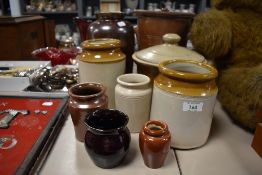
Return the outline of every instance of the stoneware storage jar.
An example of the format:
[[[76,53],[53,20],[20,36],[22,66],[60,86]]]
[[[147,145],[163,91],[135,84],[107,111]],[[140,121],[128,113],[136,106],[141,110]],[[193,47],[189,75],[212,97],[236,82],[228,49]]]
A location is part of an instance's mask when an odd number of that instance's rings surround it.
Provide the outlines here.
[[[115,108],[115,87],[117,82],[116,80],[119,75],[124,74],[125,68],[125,55],[120,49],[120,40],[107,38],[102,38],[104,39],[99,39],[87,40],[81,43],[81,46],[83,50],[82,53],[77,56],[77,58],[79,65],[79,80],[82,84],[82,82],[97,82],[103,84],[107,89],[106,93],[109,99],[109,105],[108,103],[109,108]]]
[[[146,122],[139,134],[139,145],[140,149],[145,165],[149,167],[154,169],[159,168],[164,165],[165,160],[170,149],[171,135],[168,129],[168,128],[167,124],[161,121],[156,120],[153,120]]]
[[[85,136],[85,146],[88,153],[95,165],[102,168],[112,168],[120,164],[126,155],[129,149],[130,141],[131,139],[130,132],[127,127],[128,119],[127,115],[117,110],[109,109],[99,109],[87,116],[85,120],[88,129]]]
[[[124,13],[118,12],[111,12],[109,13],[97,13],[96,16],[97,19],[92,23],[88,26],[88,30],[87,34],[89,39],[100,38],[112,38],[119,39],[121,42],[121,50],[125,53],[126,57],[126,66],[125,73],[131,73],[132,71],[133,64],[132,55],[134,52],[134,32],[133,25],[128,21],[124,20]]]
[[[152,92],[150,84],[150,78],[145,75],[141,74],[123,74],[125,75],[120,75],[117,79],[117,83],[118,83],[115,88],[115,101],[116,109],[117,109],[125,113],[129,116],[129,120],[128,127],[129,128],[131,132],[140,132],[140,131],[143,126],[145,122],[149,120],[149,116],[151,103],[151,98]]]
[[[201,62],[206,62],[206,61],[203,56],[194,51],[178,45],[178,43],[181,39],[179,35],[170,33],[163,35],[163,44],[157,45],[138,51],[133,54],[133,59],[137,65],[137,71],[148,76],[153,80],[158,74],[159,73],[158,68],[159,63],[168,60],[191,60]]]
[[[217,77],[217,70],[206,63],[202,63],[186,60],[171,60],[160,63],[159,68],[160,74],[155,78],[153,91],[151,111],[150,115],[151,119],[157,119],[165,121],[169,126],[172,137],[171,144],[172,147],[177,148],[186,149],[198,147],[204,144],[207,140],[209,133],[213,116],[213,109],[215,104],[217,92],[218,90],[214,79]]]
[[[83,83],[81,84],[77,84],[71,87],[68,92],[69,94],[69,110],[74,127],[76,139],[82,142],[84,141],[84,138],[87,128],[84,122],[86,115],[90,113],[99,108],[107,108],[108,104],[107,97],[105,94],[105,88],[103,85],[95,83]]]

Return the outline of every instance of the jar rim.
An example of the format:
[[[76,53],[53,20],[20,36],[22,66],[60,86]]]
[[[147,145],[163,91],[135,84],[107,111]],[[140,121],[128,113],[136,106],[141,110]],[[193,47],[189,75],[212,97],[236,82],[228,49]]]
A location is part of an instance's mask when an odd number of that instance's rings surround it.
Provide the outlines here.
[[[134,87],[142,86],[146,85],[150,83],[150,78],[147,76],[143,74],[131,73],[127,74],[124,74],[117,77],[117,82],[121,85],[125,86]]]
[[[159,65],[159,72],[170,77],[179,79],[192,81],[201,82],[212,80],[216,78],[218,74],[217,69],[212,66],[206,63],[189,60],[166,60],[168,61],[161,62]]]
[[[104,108],[106,109],[98,109],[93,112],[88,114],[86,117],[84,122],[88,129],[94,132],[103,134],[110,133],[108,134],[113,133],[122,129],[126,127],[129,120],[128,116],[124,113],[118,110],[114,109],[110,109]],[[93,126],[95,125],[99,125],[97,127]]]
[[[68,93],[70,97],[75,98],[82,99],[80,100],[88,99],[96,97],[98,97],[104,94],[106,90],[106,87],[99,83],[79,83],[77,84],[76,84],[69,88]],[[77,90],[75,89],[79,89],[83,88],[81,89],[88,88],[92,88],[90,89],[94,91],[94,93],[87,94],[81,93],[77,94],[73,92]]]
[[[84,41],[81,44],[81,48],[84,50],[88,49],[89,50],[102,50],[107,49],[120,48],[121,44],[121,41],[119,39],[107,38],[98,38],[96,39],[92,39]]]
[[[143,129],[145,133],[151,136],[162,136],[168,132],[168,126],[165,122],[158,120],[150,120],[146,122]]]

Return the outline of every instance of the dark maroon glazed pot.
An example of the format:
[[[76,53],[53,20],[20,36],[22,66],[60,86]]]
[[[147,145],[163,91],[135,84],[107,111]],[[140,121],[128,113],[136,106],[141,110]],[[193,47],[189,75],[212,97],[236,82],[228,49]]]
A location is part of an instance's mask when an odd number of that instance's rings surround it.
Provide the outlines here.
[[[97,13],[96,16],[96,21],[92,22],[88,27],[87,37],[90,39],[99,38],[110,38],[119,39],[121,42],[121,50],[125,53],[126,57],[126,66],[125,73],[130,73],[132,72],[133,62],[132,55],[134,52],[134,32],[133,25],[129,22],[125,20],[124,19],[124,14],[120,12],[114,12],[112,13]]]
[[[84,141],[84,137],[87,130],[87,128],[84,122],[86,115],[100,108],[107,108],[108,106],[108,99],[105,93],[106,88],[101,84],[95,83],[80,83],[82,84],[77,84],[71,87],[68,92],[69,94],[69,105],[68,103],[69,110],[74,127],[76,139],[82,142]]]
[[[127,115],[117,110],[109,109],[99,109],[94,112],[88,115],[85,120],[88,129],[85,136],[85,146],[88,153],[93,162],[99,167],[104,168],[112,168],[120,164],[128,152],[131,138],[129,129],[126,126],[129,120]]]

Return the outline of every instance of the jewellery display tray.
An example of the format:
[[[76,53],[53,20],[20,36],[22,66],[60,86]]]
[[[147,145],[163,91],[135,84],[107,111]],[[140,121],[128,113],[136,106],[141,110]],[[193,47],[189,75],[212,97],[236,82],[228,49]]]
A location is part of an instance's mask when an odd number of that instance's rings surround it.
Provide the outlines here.
[[[28,174],[33,174],[37,173],[43,164],[57,137],[68,115],[67,102],[69,98],[65,95],[58,95],[52,94],[52,96],[42,93],[30,94],[25,93],[21,96],[7,95],[0,95],[0,111],[11,109],[16,110],[29,110],[29,115],[24,115],[20,113],[10,122],[8,128],[0,128],[0,138],[11,138],[17,143],[8,149],[1,147],[5,144],[4,142],[0,148],[0,174],[15,174],[19,175]],[[8,114],[3,112],[0,116],[0,121]]]
[[[22,91],[32,83],[32,78],[35,76],[36,72],[44,67],[52,65],[50,61],[0,61],[0,91]],[[18,68],[28,70],[30,69],[34,71],[27,76],[25,76],[15,77],[10,75],[8,76],[1,75],[7,71],[14,71]],[[21,73],[23,72],[21,69]],[[17,72],[19,72],[18,69]]]

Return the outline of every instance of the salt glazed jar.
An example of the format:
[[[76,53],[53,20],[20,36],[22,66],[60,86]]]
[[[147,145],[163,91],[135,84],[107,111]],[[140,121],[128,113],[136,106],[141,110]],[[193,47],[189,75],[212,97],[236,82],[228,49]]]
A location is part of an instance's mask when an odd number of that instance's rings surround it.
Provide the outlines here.
[[[149,120],[149,116],[151,104],[151,101],[152,89],[150,85],[150,78],[145,75],[141,74],[122,74],[124,75],[120,75],[117,79],[117,84],[115,88],[115,101],[116,109],[117,109],[125,113],[129,116],[128,128],[129,128],[131,132],[140,132],[140,131],[143,126],[145,122]]]
[[[108,38],[102,38],[100,39],[87,40],[81,43],[81,46],[83,50],[82,53],[77,56],[77,58],[79,65],[79,80],[81,83],[86,82],[97,82],[103,84],[107,89],[106,93],[108,96],[109,100],[108,104],[109,108],[115,108],[115,87],[117,83],[116,80],[119,75],[124,74],[125,70],[125,55],[120,49],[120,40]]]
[[[103,85],[95,83],[84,83],[80,84],[77,84],[71,87],[68,92],[69,94],[69,105],[68,103],[69,110],[74,127],[75,132],[75,136],[78,141],[82,142],[84,141],[84,137],[87,130],[87,128],[84,122],[86,115],[92,112],[97,109],[102,108],[107,108],[108,104],[108,100],[106,95],[105,94],[105,88]]]
[[[133,64],[132,55],[134,51],[135,42],[133,25],[128,21],[124,20],[124,13],[118,12],[114,12],[106,13],[108,12],[105,12],[101,13],[97,13],[96,16],[97,19],[92,23],[88,26],[87,36],[91,39],[94,38],[112,38],[119,39],[121,42],[121,48],[124,53],[125,53],[126,57],[126,64],[125,73],[130,73],[132,72]]]
[[[156,120],[151,120],[147,122],[146,122],[143,127],[139,134],[139,146],[144,162],[147,167],[155,169],[159,168],[163,166],[166,158],[170,149],[171,137],[167,124],[165,122]]]
[[[87,116],[85,120],[88,129],[85,136],[85,147],[91,159],[96,166],[103,168],[112,168],[118,166],[123,160],[128,152],[131,138],[130,133],[127,127],[128,120],[128,116],[120,111],[111,109],[99,109]]]
[[[216,100],[217,91],[218,91],[215,81],[217,75],[217,71],[213,66],[203,63],[186,60],[170,60],[160,63],[159,68],[160,74],[155,78],[154,83],[150,118],[153,119],[163,120],[169,125],[171,134],[172,134],[171,146],[175,148],[186,149],[195,148],[203,145],[207,140],[210,131],[213,115],[213,111]]]

